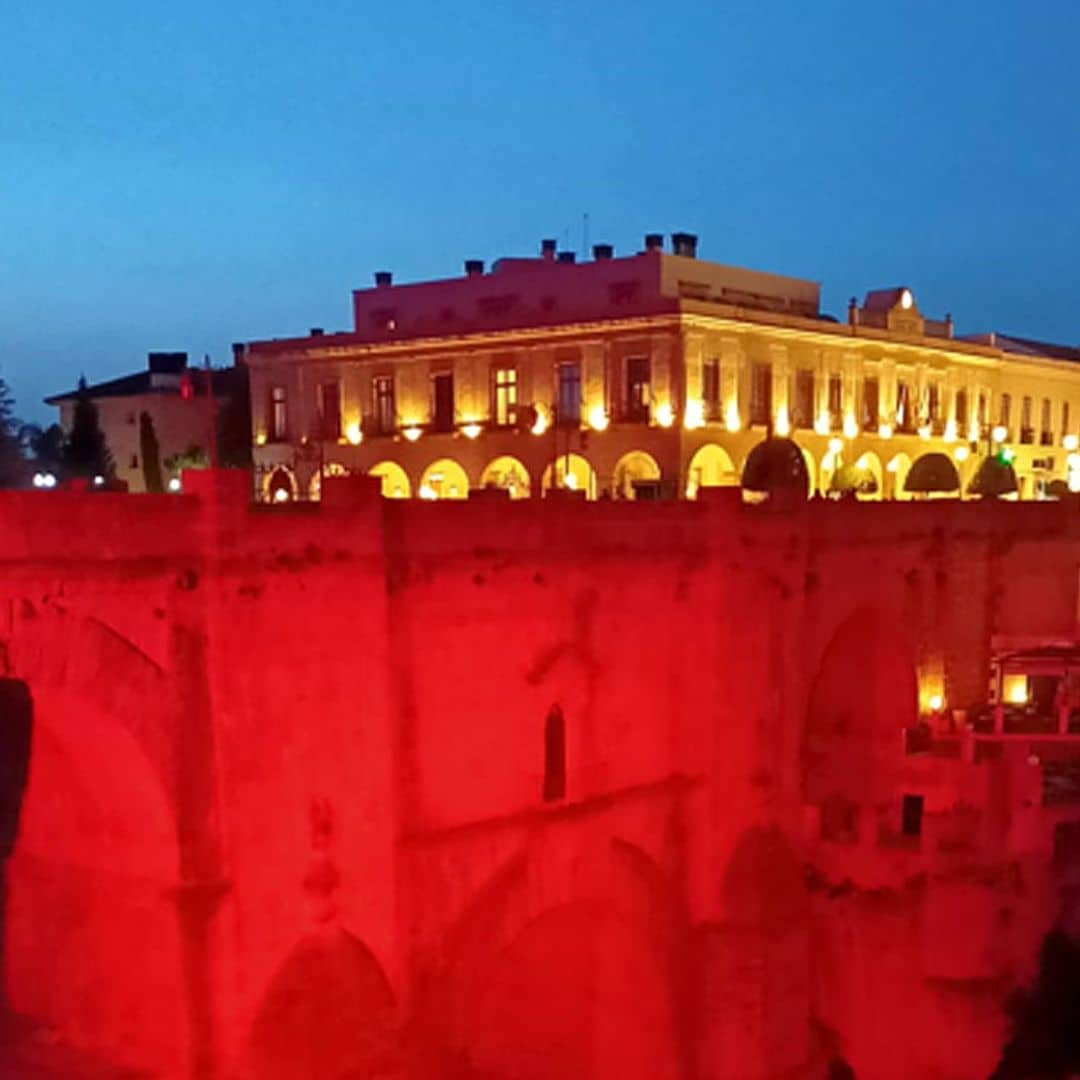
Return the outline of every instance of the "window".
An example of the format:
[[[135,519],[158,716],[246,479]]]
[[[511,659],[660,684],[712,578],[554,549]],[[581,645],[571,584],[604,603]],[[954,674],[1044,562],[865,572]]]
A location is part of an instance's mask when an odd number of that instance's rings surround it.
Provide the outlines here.
[[[862,400],[862,425],[864,430],[873,430],[877,428],[879,420],[879,381],[877,377],[869,377],[864,380]]]
[[[515,409],[517,402],[517,373],[515,368],[498,368],[494,370],[492,389],[492,405],[491,412],[494,424],[498,426],[507,426],[515,422]]]
[[[981,428],[985,428],[988,421],[989,403],[988,393],[983,390],[979,390],[977,400],[977,409],[976,418]]]
[[[792,425],[796,428],[812,428],[814,420],[814,372],[809,369],[798,369],[795,376],[795,391],[793,397],[794,405],[792,417]]]
[[[920,795],[905,794],[902,801],[901,822],[901,831],[904,836],[917,837],[921,835],[924,809],[924,797]]]
[[[284,386],[272,386],[270,393],[270,431],[269,436],[272,441],[284,441],[288,438],[287,425],[287,411],[286,390]]]
[[[340,384],[336,379],[319,384],[319,395],[320,436],[323,441],[336,441],[341,438],[342,431],[341,422],[341,405]]]
[[[768,425],[771,421],[772,411],[772,365],[767,363],[753,362],[751,375],[750,424]]]
[[[896,423],[899,430],[903,432],[912,432],[915,428],[915,419],[912,404],[910,383],[900,380],[897,384],[897,396]]]
[[[396,416],[394,382],[393,375],[376,375],[373,379],[373,415],[375,434],[380,435],[390,435],[396,428]]]
[[[1069,434],[1070,408],[1068,401],[1063,401],[1061,407],[1061,422],[1060,431],[1062,438]]]
[[[454,430],[455,417],[454,398],[454,384],[452,372],[441,372],[432,375],[432,430],[441,433],[448,433]]]
[[[650,393],[650,359],[646,357],[631,357],[626,359],[626,382],[625,419],[631,421],[647,421],[649,417]]]
[[[926,419],[930,424],[935,425],[939,423],[941,418],[941,400],[940,387],[937,382],[930,382],[927,387],[927,402]]]
[[[842,417],[842,376],[838,374],[830,374],[828,380],[828,394],[827,401],[828,411],[832,427],[837,428],[841,427]]]
[[[1034,436],[1034,432],[1032,424],[1032,398],[1026,395],[1022,400],[1022,406],[1020,440],[1021,443],[1032,443]]]
[[[1000,425],[1008,429],[1010,423],[1011,403],[1011,395],[1007,393],[1002,393],[1000,397],[999,418]]]
[[[719,419],[721,412],[721,376],[720,361],[714,358],[705,361],[703,366],[702,393],[704,414],[706,419],[711,420]]]
[[[955,417],[958,429],[962,436],[966,432],[969,420],[968,411],[968,395],[966,389],[958,389],[956,394],[955,409]]]
[[[557,801],[566,797],[566,754],[565,721],[560,707],[556,705],[550,709],[545,722],[544,735],[544,758],[543,797],[544,801]]]
[[[132,454],[130,458],[129,468],[134,469],[138,468],[138,455]]]
[[[558,389],[557,402],[557,421],[562,426],[578,427],[581,419],[581,397],[580,366],[579,362],[565,362],[559,364],[557,370]]]
[[[1041,408],[1041,422],[1040,426],[1041,440],[1042,445],[1050,445],[1053,443],[1052,420],[1052,407],[1050,399],[1043,398]]]

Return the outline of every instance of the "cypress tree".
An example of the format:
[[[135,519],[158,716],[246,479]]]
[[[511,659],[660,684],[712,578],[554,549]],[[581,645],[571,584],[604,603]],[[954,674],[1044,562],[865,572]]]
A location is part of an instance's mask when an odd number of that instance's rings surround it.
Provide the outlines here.
[[[161,469],[159,445],[152,417],[145,410],[140,415],[140,450],[145,488],[148,493],[163,493],[164,489]]]
[[[67,472],[73,476],[92,480],[95,476],[101,476],[108,480],[114,475],[114,465],[99,423],[98,409],[88,395],[85,377],[80,377],[77,398],[74,410],[72,425],[65,447],[64,462]]]

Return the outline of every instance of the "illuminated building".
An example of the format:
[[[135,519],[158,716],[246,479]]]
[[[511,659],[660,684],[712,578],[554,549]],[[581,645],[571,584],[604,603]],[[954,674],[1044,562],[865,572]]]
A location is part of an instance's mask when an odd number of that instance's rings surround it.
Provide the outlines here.
[[[795,448],[776,441],[753,458],[763,506],[709,491],[696,504],[384,500],[368,478],[327,476],[319,507],[251,507],[243,473],[191,473],[178,499],[33,492],[0,494],[0,633],[5,667],[0,683],[0,854],[6,887],[5,991],[13,1009],[62,1041],[100,1049],[120,1069],[199,1077],[581,1080],[818,1080],[841,1057],[859,1077],[952,1080],[989,1076],[1004,1040],[1004,1005],[1012,988],[1030,981],[1047,928],[1080,921],[1080,653],[1076,559],[1080,527],[1077,503],[804,504],[785,513],[772,480],[786,481]]]
[[[749,452],[770,431],[793,437],[805,453],[811,489],[823,493],[853,486],[861,498],[909,498],[906,480],[913,463],[928,453],[944,453],[952,463],[951,490],[928,495],[965,493],[986,454],[1004,445],[1012,450],[1019,497],[1039,498],[1080,482],[1080,458],[1069,464],[1080,428],[1079,351],[997,334],[956,338],[951,319],[926,318],[909,288],[870,291],[841,324],[822,313],[815,282],[719,265],[698,258],[696,237],[675,233],[668,253],[659,235],[647,235],[642,253],[617,258],[609,245],[597,245],[587,263],[545,241],[540,258],[501,258],[486,272],[483,263],[470,259],[461,278],[397,285],[385,271],[353,296],[354,330],[249,344],[256,467],[263,496],[313,497],[325,472],[374,472],[388,496],[465,497],[470,489],[507,487],[515,497],[538,496],[555,481],[593,498],[693,497],[701,487],[737,484]]]

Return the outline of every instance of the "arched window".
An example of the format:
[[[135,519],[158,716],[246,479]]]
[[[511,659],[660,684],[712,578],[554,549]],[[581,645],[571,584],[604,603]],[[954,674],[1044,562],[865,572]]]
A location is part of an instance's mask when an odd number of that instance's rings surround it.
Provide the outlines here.
[[[546,718],[544,735],[544,770],[543,797],[545,801],[556,801],[565,798],[566,790],[566,767],[565,722],[560,706],[556,705],[551,708]]]

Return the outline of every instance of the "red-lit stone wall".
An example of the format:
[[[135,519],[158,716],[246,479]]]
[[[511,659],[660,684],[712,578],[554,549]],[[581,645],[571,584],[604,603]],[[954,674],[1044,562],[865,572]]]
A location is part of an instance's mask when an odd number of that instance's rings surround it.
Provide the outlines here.
[[[818,1077],[839,1053],[864,1077],[977,1077],[991,1069],[1002,1039],[1001,1005],[1008,987],[1029,976],[1040,938],[1055,916],[1051,816],[1040,808],[1040,769],[1018,743],[991,762],[904,757],[902,736],[931,682],[958,707],[985,692],[991,637],[1075,636],[1078,518],[1072,506],[811,506],[790,514],[744,509],[724,498],[694,504],[406,503],[358,498],[357,506],[248,510],[243,478],[205,474],[184,497],[5,495],[1,525],[3,674],[27,681],[36,703],[33,752],[18,841],[7,866],[6,984],[14,1007],[54,1026],[62,1037],[165,1075],[406,1077]],[[545,801],[545,746],[554,710],[565,725],[565,794]],[[924,796],[924,834],[914,842],[899,829],[903,794]]]

